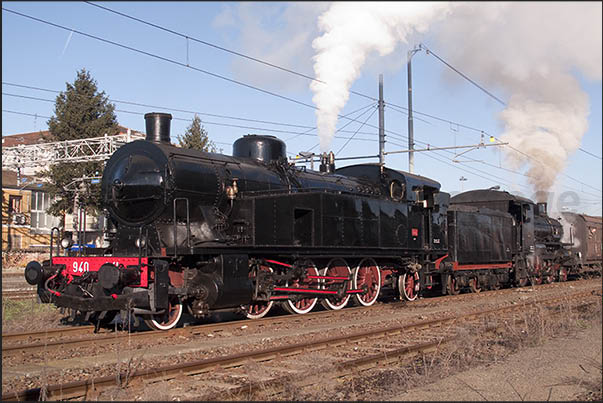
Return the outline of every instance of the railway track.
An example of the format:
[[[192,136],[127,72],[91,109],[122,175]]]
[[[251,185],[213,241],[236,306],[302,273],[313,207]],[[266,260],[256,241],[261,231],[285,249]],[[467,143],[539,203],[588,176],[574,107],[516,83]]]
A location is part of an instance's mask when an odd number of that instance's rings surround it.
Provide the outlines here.
[[[256,320],[245,319],[226,322],[189,326],[168,331],[112,332],[107,329],[103,329],[100,334],[93,334],[94,326],[65,327],[36,332],[14,333],[2,334],[2,354],[4,358],[41,352],[50,353],[55,350],[63,350],[75,349],[94,343],[98,345],[109,345],[121,343],[125,338],[131,341],[154,340],[178,336],[191,337],[202,334],[212,333],[217,334],[244,327],[253,330],[268,326],[273,326],[281,324],[295,324],[315,320],[324,321],[344,315],[352,315],[358,311],[363,311],[396,309],[403,305],[407,308],[421,308],[472,300],[500,295],[516,293],[518,288],[489,291],[477,294],[464,294],[425,299],[409,303],[400,301],[384,304],[379,303],[370,307],[350,307],[341,311],[317,311],[302,316],[296,315],[287,315],[271,316]],[[536,286],[537,287],[554,288],[563,287],[562,282],[553,284]]]
[[[342,311],[322,311],[312,312],[302,316],[296,315],[283,315],[252,320],[247,319],[183,327],[167,331],[145,331],[130,333],[126,331],[114,332],[106,331],[101,334],[91,335],[95,326],[83,326],[75,328],[54,329],[42,332],[36,332],[18,333],[2,335],[2,357],[6,358],[18,355],[25,355],[42,351],[48,354],[54,350],[64,350],[75,349],[94,343],[98,345],[108,345],[121,343],[125,340],[140,342],[144,340],[156,340],[177,337],[192,337],[207,333],[218,334],[234,329],[244,328],[251,330],[259,330],[264,327],[285,324],[307,323],[312,320],[325,321],[343,314],[353,314],[357,312],[365,312],[377,310],[386,310],[395,309],[401,302],[390,304],[378,304],[371,307],[352,307]]]
[[[2,290],[2,298],[12,300],[28,300],[37,298],[37,294],[35,289],[21,289],[17,290]]]
[[[364,370],[403,359],[407,357],[432,351],[458,338],[461,329],[473,328],[483,332],[490,332],[504,326],[503,322],[519,320],[513,315],[521,313],[525,319],[526,313],[572,301],[578,304],[600,303],[600,293],[589,290],[576,293],[459,315],[408,324],[401,324],[337,336],[309,340],[295,344],[200,360],[120,374],[46,386],[43,391],[39,388],[9,393],[2,396],[2,400],[37,400],[41,397],[52,399],[92,398],[101,391],[113,387],[125,387],[130,382],[143,381],[147,383],[191,376],[196,384],[200,384],[209,394],[202,399],[222,398],[227,394],[231,395],[255,390],[260,387],[264,389],[269,385],[277,390],[293,376],[301,379],[309,371],[316,375],[340,377],[348,373]],[[245,368],[247,364],[262,362],[263,368],[269,368],[270,375],[254,382],[246,381],[249,373]],[[305,362],[304,358],[314,353],[320,354],[320,360],[312,360]],[[494,319],[493,325],[483,323]],[[317,362],[323,363],[317,369]]]
[[[3,274],[2,272],[2,277],[11,278],[17,278],[24,279],[24,273],[22,272],[4,272]]]

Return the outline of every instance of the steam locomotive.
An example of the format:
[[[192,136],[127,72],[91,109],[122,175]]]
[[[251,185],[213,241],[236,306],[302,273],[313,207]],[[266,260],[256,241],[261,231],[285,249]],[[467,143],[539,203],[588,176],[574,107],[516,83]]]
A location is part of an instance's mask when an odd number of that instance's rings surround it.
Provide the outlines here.
[[[232,156],[196,151],[170,145],[170,114],[152,113],[145,115],[147,138],[121,146],[106,163],[101,186],[103,203],[109,218],[108,248],[84,248],[53,257],[43,263],[29,262],[24,273],[28,283],[37,284],[40,299],[85,315],[98,325],[111,320],[119,312],[142,318],[151,328],[165,330],[176,327],[184,310],[198,318],[217,311],[240,311],[250,319],[264,317],[276,303],[291,313],[303,314],[312,310],[318,302],[327,309],[341,309],[352,302],[369,307],[384,293],[393,293],[410,301],[426,290],[454,294],[465,288],[477,293],[481,289],[565,279],[576,264],[575,254],[561,240],[563,230],[560,223],[546,215],[546,205],[494,190],[469,191],[450,198],[436,181],[376,164],[361,164],[335,169],[333,155],[323,154],[319,173],[287,163],[285,143],[273,136],[247,135],[234,142]],[[74,242],[66,237],[60,244],[66,249]]]

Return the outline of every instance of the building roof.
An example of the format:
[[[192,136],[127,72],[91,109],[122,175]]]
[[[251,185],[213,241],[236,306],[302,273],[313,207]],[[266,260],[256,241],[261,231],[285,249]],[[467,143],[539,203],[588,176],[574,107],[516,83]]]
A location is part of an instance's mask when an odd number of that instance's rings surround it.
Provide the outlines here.
[[[20,175],[20,184],[18,181],[17,172],[3,169],[2,172],[2,188],[23,189],[37,189],[41,188],[37,185],[41,182],[35,182],[35,177],[28,175]]]
[[[48,142],[51,136],[50,131],[46,130],[42,131],[15,134],[11,135],[6,135],[2,136],[2,147],[10,147],[20,145],[26,145],[37,144],[41,143]],[[119,132],[116,134],[127,134],[128,130],[131,130],[132,133],[137,133],[137,131],[118,125]]]

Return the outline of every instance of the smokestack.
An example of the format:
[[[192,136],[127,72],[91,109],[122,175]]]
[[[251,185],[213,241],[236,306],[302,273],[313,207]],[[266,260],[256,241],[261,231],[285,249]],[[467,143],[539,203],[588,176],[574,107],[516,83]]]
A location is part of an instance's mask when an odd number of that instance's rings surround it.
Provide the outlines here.
[[[171,144],[170,135],[170,128],[172,116],[171,114],[152,112],[154,113],[148,113],[144,115],[146,126],[146,140],[149,141],[160,144]]]

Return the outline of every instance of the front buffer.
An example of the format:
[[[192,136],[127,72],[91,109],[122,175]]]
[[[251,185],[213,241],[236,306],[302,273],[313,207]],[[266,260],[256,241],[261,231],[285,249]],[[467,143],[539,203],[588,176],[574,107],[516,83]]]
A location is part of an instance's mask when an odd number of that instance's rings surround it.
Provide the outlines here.
[[[68,308],[85,315],[86,320],[91,320],[99,326],[103,320],[108,323],[117,312],[131,310],[135,313],[151,315],[160,315],[169,310],[170,304],[168,293],[169,286],[168,263],[162,260],[151,260],[147,258],[110,256],[104,257],[80,256],[82,257],[53,257],[52,261],[45,261],[42,265],[34,261],[28,263],[25,272],[26,281],[30,284],[38,286],[38,294],[42,302],[53,303],[58,307]]]

